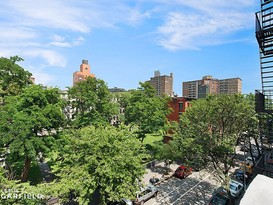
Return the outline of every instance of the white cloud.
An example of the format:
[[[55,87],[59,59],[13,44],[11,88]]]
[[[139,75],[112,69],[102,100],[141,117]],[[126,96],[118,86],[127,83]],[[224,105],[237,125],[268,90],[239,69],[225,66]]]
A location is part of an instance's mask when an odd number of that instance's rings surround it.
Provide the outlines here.
[[[52,36],[52,39],[53,41],[62,42],[65,40],[65,37],[55,34]]]
[[[173,12],[169,12],[164,24],[158,27],[158,32],[159,36],[158,40],[158,44],[169,50],[177,50],[181,49],[190,50],[197,50],[204,46],[221,44],[234,41],[238,41],[238,39],[228,39],[229,35],[251,28],[253,25],[253,13],[246,12],[246,7],[253,5],[253,0],[248,0],[244,1],[238,0],[225,1],[215,0],[216,1],[205,0],[201,2],[196,0],[187,1],[177,0],[176,2],[184,6],[191,8],[191,10],[185,10],[185,7],[180,8],[182,11]]]
[[[0,24],[1,31],[0,34],[0,43],[3,42],[7,44],[8,43],[12,43],[20,41],[33,39],[37,38],[39,34],[34,30],[30,28],[28,28],[21,26],[16,26],[18,27],[3,25]]]
[[[213,12],[222,10],[224,13],[231,9],[240,10],[245,10],[247,6],[248,7],[255,5],[255,0],[231,0],[227,1],[219,0],[201,0],[203,1],[197,0],[192,0],[188,1],[182,0],[175,0],[171,1],[165,0],[156,0],[154,1],[159,2],[168,5],[176,6],[176,8],[179,6],[185,6],[189,9],[193,9],[206,12]]]
[[[118,0],[113,4],[109,5],[109,1],[99,1],[57,0],[15,0],[11,1],[0,1],[0,47],[1,53],[6,54],[12,53],[16,55],[22,54],[34,58],[42,58],[51,66],[56,66],[65,67],[65,57],[60,53],[65,49],[81,45],[85,40],[83,36],[89,33],[93,28],[116,28],[116,25],[121,23],[131,25],[136,25],[144,19],[149,17],[149,12],[141,12],[140,9],[127,5],[122,0]],[[65,31],[66,35],[62,35]]]
[[[47,27],[50,28],[67,29],[72,31],[89,32],[91,28],[85,22],[80,20],[81,18],[84,19],[84,13],[82,13],[82,9],[72,6],[66,1],[62,1],[58,0],[54,1],[48,1],[26,0],[14,0],[12,1],[8,1],[6,4],[7,7],[12,9],[13,11],[17,13],[18,17],[14,17],[14,20],[23,24],[30,27],[37,26]],[[24,17],[24,19],[19,19],[20,15]]]
[[[151,11],[141,11],[141,9],[130,6],[121,0],[117,0],[113,3],[108,1],[87,1],[69,0],[71,1],[63,0],[53,0],[49,1],[43,0],[14,0],[12,1],[8,1],[0,2],[0,6],[12,11],[15,15],[7,15],[7,18],[15,23],[19,23],[28,27],[37,27],[61,29],[76,32],[86,33],[90,32],[92,28],[110,27],[113,28],[119,23],[135,24],[141,21],[145,18],[149,18]]]
[[[56,77],[47,73],[46,72],[42,70],[38,70],[33,68],[29,68],[29,70],[33,75],[35,79],[35,84],[49,85],[50,84],[54,82],[56,82]]]
[[[65,67],[66,65],[66,60],[64,56],[60,54],[55,51],[51,50],[39,49],[33,49],[25,51],[23,53],[24,56],[33,57],[40,57],[44,59],[50,66]]]
[[[75,39],[71,42],[65,41],[65,38],[61,36],[57,35],[54,35],[53,38],[55,41],[49,43],[49,46],[64,47],[71,47],[81,45],[85,39],[82,37],[81,36],[76,39]]]

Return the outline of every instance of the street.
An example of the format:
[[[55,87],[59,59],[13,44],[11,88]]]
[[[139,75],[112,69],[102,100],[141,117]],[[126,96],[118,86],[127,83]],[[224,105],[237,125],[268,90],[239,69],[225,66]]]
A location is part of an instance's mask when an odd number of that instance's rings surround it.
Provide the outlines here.
[[[197,204],[206,204],[212,195],[213,191],[219,187],[220,185],[212,174],[204,170],[198,172],[193,172],[190,176],[185,179],[180,179],[172,177],[168,180],[164,182],[159,184],[157,187],[159,190],[158,196],[155,198],[153,198],[146,202],[145,205],[167,205],[165,204],[173,205],[186,204],[184,205]]]

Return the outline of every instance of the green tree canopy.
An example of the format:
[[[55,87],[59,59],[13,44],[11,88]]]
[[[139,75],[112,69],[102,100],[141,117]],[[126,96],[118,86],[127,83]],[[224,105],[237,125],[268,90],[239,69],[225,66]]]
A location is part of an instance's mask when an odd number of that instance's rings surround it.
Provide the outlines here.
[[[32,83],[30,79],[32,75],[30,72],[26,71],[20,66],[16,63],[24,60],[18,56],[14,56],[9,58],[0,57],[0,97],[3,97],[7,95],[16,95],[20,93],[22,89],[23,88]]]
[[[65,200],[72,189],[77,197],[77,201],[81,204],[87,204],[95,198],[93,193],[99,193],[97,198],[101,199],[100,204],[110,200],[119,200],[122,198],[129,198],[133,197],[135,192],[138,188],[137,183],[144,173],[144,169],[141,163],[141,158],[139,154],[141,147],[140,143],[129,130],[129,128],[121,125],[118,129],[112,126],[96,127],[92,126],[68,132],[62,136],[58,150],[52,153],[54,163],[53,170],[59,179],[51,186],[56,194]]]
[[[113,114],[118,114],[118,108],[117,103],[113,101],[113,98],[106,85],[104,81],[99,79],[88,77],[86,80],[79,82],[74,86],[70,88],[68,92],[69,96],[72,101],[72,107],[76,109],[75,118],[73,125],[78,128],[90,125],[108,124]]]
[[[134,124],[138,126],[139,130],[138,135],[141,140],[145,139],[145,134],[150,133],[157,131],[162,128],[167,121],[167,116],[170,112],[168,104],[169,98],[162,96],[156,96],[154,88],[150,84],[146,82],[147,83],[140,83],[140,87],[136,90],[131,91],[131,94],[127,100],[125,106],[125,124]]]
[[[210,96],[204,99],[199,99],[195,101],[192,101],[191,106],[181,115],[180,128],[179,134],[176,136],[172,146],[176,147],[176,153],[180,153],[176,157],[193,166],[200,165],[207,165],[212,164],[223,184],[227,185],[229,170],[234,163],[235,146],[238,138],[242,136],[245,133],[252,133],[256,130],[252,128],[258,126],[253,105],[249,100],[241,95],[233,94],[235,95],[228,95]]]
[[[7,96],[5,99],[5,104],[0,109],[0,143],[1,147],[7,147],[9,151],[7,162],[12,164],[14,169],[18,169],[17,164],[21,161],[25,161],[21,175],[21,181],[26,181],[31,163],[31,161],[37,157],[37,153],[41,151],[42,152],[48,151],[50,146],[54,143],[54,137],[64,122],[64,116],[61,110],[62,102],[60,99],[59,90],[55,88],[53,89],[44,89],[40,86],[36,85],[32,85],[23,89],[22,93],[17,96]]]

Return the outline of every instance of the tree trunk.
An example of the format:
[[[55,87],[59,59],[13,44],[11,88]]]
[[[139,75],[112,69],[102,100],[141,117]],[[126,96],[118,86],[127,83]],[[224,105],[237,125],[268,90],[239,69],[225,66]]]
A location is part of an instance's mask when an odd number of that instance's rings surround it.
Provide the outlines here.
[[[26,182],[27,180],[28,174],[30,169],[31,161],[31,160],[28,156],[27,158],[26,156],[25,161],[22,173],[21,174],[21,182]]]

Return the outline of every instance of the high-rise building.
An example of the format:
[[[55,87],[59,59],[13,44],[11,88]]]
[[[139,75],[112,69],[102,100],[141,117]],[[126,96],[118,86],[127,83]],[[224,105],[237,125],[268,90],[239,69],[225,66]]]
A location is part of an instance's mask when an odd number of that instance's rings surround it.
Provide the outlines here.
[[[73,73],[73,86],[78,82],[79,82],[87,78],[88,77],[95,77],[95,75],[90,73],[90,65],[88,64],[88,60],[82,60],[82,64],[80,66],[80,71],[77,71]]]
[[[154,77],[151,77],[149,81],[145,81],[148,82],[154,87],[156,91],[156,95],[160,96],[162,95],[173,96],[173,74],[171,73],[170,72],[170,76],[164,75],[161,76],[159,71],[155,71],[154,73]]]
[[[215,78],[211,78],[213,77],[209,75],[208,76],[204,76],[201,80],[197,80],[193,81],[183,82],[182,85],[183,86],[182,91],[184,97],[197,98],[203,98],[207,96],[209,94],[226,94],[241,93],[242,91],[242,80],[239,78],[232,78],[219,80]]]
[[[242,81],[241,79],[237,77],[237,78],[224,79],[220,80],[219,79],[220,93],[223,94],[228,94],[237,93],[241,93],[242,89]]]

